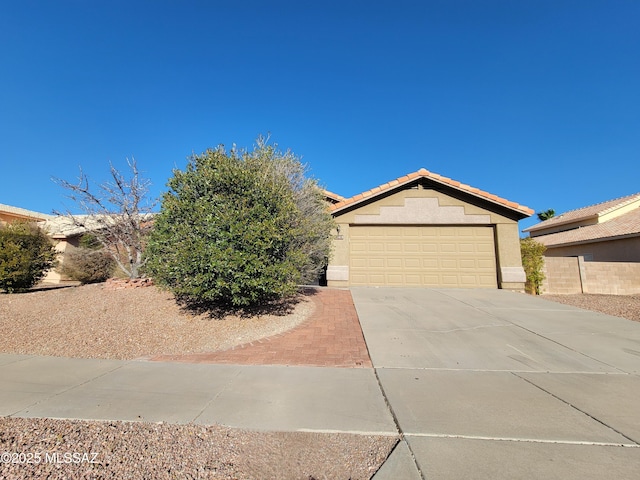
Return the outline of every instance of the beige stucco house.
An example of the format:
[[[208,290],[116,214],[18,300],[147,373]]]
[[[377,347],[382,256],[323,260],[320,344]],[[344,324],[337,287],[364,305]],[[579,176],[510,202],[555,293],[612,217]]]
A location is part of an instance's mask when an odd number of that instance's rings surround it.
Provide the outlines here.
[[[41,213],[21,208],[3,204],[0,204],[0,224],[4,224],[12,222],[35,222],[40,226],[55,220],[55,216]],[[46,283],[60,283],[63,279],[55,269],[48,272],[43,281]],[[59,255],[57,260],[61,261],[67,244],[66,241],[62,242],[58,239],[54,239],[55,248]]]
[[[631,195],[563,213],[526,229],[524,231],[547,247],[545,257],[584,257],[584,261],[607,262],[640,262],[640,193]]]
[[[518,221],[531,215],[533,210],[484,191],[422,169],[347,199],[333,194],[327,194],[337,227],[333,234],[333,254],[326,271],[327,285],[336,287],[357,286],[415,286],[481,288],[524,289],[525,275],[521,262]]]
[[[65,251],[71,246],[77,246],[79,237],[83,232],[72,224],[65,216],[59,216],[49,215],[3,204],[0,204],[0,224],[16,221],[31,222],[36,222],[38,226],[46,232],[52,240],[58,253],[58,261],[63,263]],[[42,281],[45,283],[61,283],[69,280],[54,269],[49,271]]]

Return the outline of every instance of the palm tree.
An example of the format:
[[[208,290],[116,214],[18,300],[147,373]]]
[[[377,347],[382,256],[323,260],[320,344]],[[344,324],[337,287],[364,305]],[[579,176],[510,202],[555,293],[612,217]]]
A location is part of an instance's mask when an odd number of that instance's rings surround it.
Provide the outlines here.
[[[548,210],[541,212],[537,213],[537,216],[540,221],[544,221],[554,217],[556,212],[552,209],[548,209]]]

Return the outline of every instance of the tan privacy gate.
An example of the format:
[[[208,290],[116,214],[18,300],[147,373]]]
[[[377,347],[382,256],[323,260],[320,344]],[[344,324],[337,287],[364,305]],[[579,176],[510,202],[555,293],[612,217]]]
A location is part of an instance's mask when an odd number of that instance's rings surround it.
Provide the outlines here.
[[[351,285],[408,286],[417,286],[483,288],[497,288],[497,278],[493,228],[485,226],[350,226],[350,259],[349,272]]]

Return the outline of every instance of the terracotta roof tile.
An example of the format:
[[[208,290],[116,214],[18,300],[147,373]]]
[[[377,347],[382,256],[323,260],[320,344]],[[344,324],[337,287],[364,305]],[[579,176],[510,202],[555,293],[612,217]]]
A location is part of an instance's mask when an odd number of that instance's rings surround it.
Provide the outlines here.
[[[626,206],[640,198],[640,193],[634,194],[569,211],[555,216],[550,219],[546,220],[524,230],[526,232],[544,229],[563,224],[576,222],[606,214],[618,208]]]
[[[535,240],[540,242],[549,247],[575,243],[580,243],[615,237],[634,235],[640,235],[640,207],[629,212],[602,223],[582,227],[555,233],[533,237]]]
[[[359,194],[330,206],[331,211],[336,211],[358,202],[362,200],[387,191],[417,178],[425,178],[449,185],[457,189],[499,204],[517,211],[522,214],[529,216],[533,214],[533,210],[527,207],[511,201],[502,198],[479,189],[449,178],[440,175],[421,168],[417,172],[413,172]]]
[[[336,201],[341,201],[345,200],[345,197],[342,196],[334,193],[328,190],[324,189],[322,189],[322,191],[325,196],[330,198]]]

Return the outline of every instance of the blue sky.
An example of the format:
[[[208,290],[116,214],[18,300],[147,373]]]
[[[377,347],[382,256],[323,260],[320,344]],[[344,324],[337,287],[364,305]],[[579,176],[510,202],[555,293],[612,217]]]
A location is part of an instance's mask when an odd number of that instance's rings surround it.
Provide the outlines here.
[[[270,133],[273,142],[300,155],[312,174],[328,189],[348,197],[423,167],[538,210],[555,209],[557,213],[640,191],[640,2],[633,0],[542,0],[308,1],[20,0],[0,0],[0,202],[46,213],[65,208],[64,193],[50,178],[75,179],[80,165],[95,183],[107,179],[109,160],[122,169],[132,155],[153,184],[152,195],[160,195],[173,168],[184,168],[188,156],[219,144],[251,147],[258,134]],[[531,218],[520,223],[521,229],[538,221]]]

